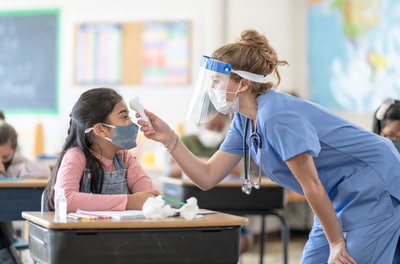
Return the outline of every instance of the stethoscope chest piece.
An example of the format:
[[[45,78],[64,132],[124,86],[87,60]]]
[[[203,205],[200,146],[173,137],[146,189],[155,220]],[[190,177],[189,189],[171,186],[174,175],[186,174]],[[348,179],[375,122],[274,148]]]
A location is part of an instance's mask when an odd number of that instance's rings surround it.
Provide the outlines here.
[[[250,195],[252,190],[252,186],[251,182],[247,179],[245,179],[242,186],[242,192],[248,195]]]

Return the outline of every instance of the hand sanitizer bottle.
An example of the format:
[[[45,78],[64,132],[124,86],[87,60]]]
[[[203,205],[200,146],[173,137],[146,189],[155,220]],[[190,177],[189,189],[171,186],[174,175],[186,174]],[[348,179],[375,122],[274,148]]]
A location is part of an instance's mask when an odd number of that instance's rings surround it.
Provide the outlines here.
[[[55,215],[54,215],[56,223],[57,222],[66,222],[67,220],[67,202],[65,194],[64,189],[59,189],[55,201]]]

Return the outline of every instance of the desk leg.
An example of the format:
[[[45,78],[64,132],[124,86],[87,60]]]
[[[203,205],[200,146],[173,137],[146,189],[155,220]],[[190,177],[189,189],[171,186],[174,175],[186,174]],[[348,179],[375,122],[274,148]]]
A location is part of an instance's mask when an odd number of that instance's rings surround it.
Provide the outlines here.
[[[267,215],[262,215],[261,218],[261,228],[260,245],[259,262],[261,264],[263,264],[264,245],[265,239],[265,216]]]
[[[289,235],[287,226],[285,218],[279,213],[275,212],[268,212],[267,214],[260,216],[262,217],[261,232],[260,241],[260,245],[259,264],[263,264],[263,257],[264,251],[265,237],[264,239],[265,233],[265,217],[268,215],[273,215],[279,218],[281,222],[281,230],[282,244],[283,258],[283,262],[284,264],[288,264],[288,251]]]

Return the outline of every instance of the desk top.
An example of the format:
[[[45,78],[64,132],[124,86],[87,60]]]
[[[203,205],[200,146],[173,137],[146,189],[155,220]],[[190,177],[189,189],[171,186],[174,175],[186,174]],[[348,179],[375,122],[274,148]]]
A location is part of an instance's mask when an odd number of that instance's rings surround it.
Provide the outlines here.
[[[85,220],[74,220],[68,219],[66,223],[58,223],[54,221],[54,212],[42,212],[32,211],[30,212],[22,212],[22,218],[23,218],[40,226],[50,229],[136,229],[134,228],[141,229],[150,228],[154,229],[163,228],[179,228],[210,227],[233,226],[240,226],[248,224],[248,219],[243,217],[217,212],[213,214],[207,214],[189,221],[180,217],[171,217],[161,220],[139,219],[127,219],[121,220],[107,219]]]
[[[196,186],[196,184],[190,180],[183,179],[179,178],[167,177],[161,177],[161,181],[162,183],[166,183],[185,186]],[[215,186],[222,187],[240,187],[240,189],[243,183],[242,177],[237,180],[226,180],[222,181]],[[276,183],[273,182],[269,179],[265,177],[262,177],[261,182],[261,187],[271,187],[282,188],[281,186]]]
[[[23,179],[18,179],[20,178],[15,179],[11,178],[10,180],[1,180],[0,183],[0,188],[14,188],[37,187],[45,187],[47,184],[49,179],[45,178],[37,179],[27,179],[29,178]]]

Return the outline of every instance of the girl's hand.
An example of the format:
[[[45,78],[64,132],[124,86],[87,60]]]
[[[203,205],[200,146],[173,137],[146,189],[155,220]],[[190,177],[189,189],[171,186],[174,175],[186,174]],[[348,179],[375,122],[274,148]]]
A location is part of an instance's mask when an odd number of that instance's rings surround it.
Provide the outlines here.
[[[0,163],[0,175],[1,175],[6,173],[4,164],[1,162]]]
[[[148,116],[152,126],[148,125],[150,124],[142,119],[138,119],[138,124],[142,127],[139,129],[143,132],[146,137],[155,141],[157,141],[163,144],[167,144],[174,132],[169,126],[167,123],[157,116],[151,112],[146,110],[145,111],[146,115]],[[136,117],[136,118],[140,118],[140,116],[137,112]]]
[[[148,191],[144,192],[137,192],[133,194],[129,194],[128,196],[128,200],[126,208],[126,210],[142,210],[143,205],[145,202],[149,197],[153,197],[159,195],[159,192],[157,191]]]
[[[328,262],[328,264],[356,264],[356,262],[348,253],[346,249],[346,245],[344,240],[343,239],[338,241],[331,244],[330,247],[330,254]]]

